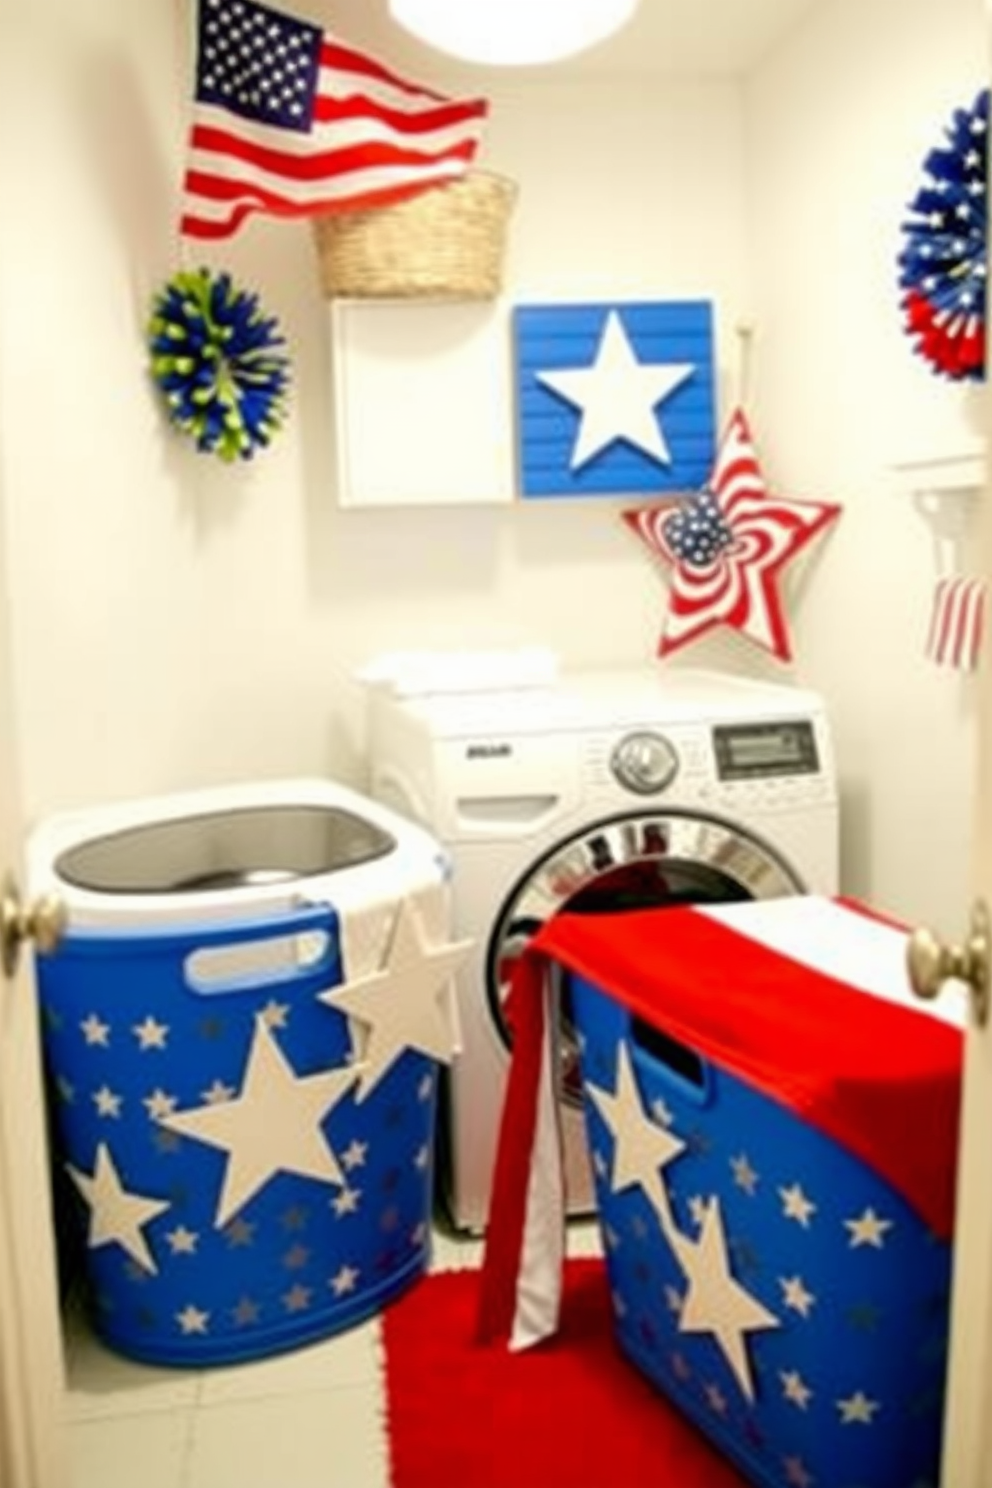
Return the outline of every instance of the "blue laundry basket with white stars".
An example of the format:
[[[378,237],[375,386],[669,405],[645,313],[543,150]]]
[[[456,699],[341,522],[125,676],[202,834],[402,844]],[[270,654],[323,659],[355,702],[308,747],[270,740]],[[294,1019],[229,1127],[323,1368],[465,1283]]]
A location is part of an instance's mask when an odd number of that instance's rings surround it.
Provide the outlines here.
[[[585,1115],[618,1342],[623,1352],[760,1488],[936,1488],[939,1479],[953,1245],[881,1172],[813,1122],[666,1026],[663,997],[656,1018],[642,1017],[600,981],[572,971],[567,980],[581,1046]],[[902,1127],[910,1154],[922,1128],[947,1114],[923,1079],[917,1104]],[[701,1021],[709,998],[718,996],[719,976],[689,962],[680,976],[689,992],[676,1006],[684,1014],[695,977]],[[781,957],[782,976],[767,993],[802,1003],[810,970]],[[690,911],[671,910],[652,930],[673,963]],[[727,983],[745,980],[754,942],[742,936],[726,963]],[[749,906],[733,906],[724,923],[748,925]],[[685,944],[725,950],[705,929]],[[947,1132],[947,1169],[953,1186],[955,1136]],[[613,916],[616,937],[625,936],[627,921]],[[782,1091],[790,1089],[788,1061],[781,1070]],[[776,925],[773,905],[759,924]],[[879,1100],[894,1099],[881,1080]],[[838,1074],[837,1090],[853,1090]],[[796,912],[784,901],[780,917]]]
[[[422,1274],[429,1260],[437,1063],[449,1054],[449,968],[459,953],[445,942],[440,909],[446,866],[427,837],[421,855],[407,853],[405,890],[395,874],[354,887],[354,869],[340,871],[342,906],[328,902],[273,909],[257,898],[250,915],[232,887],[228,917],[192,918],[198,891],[176,894],[186,919],[127,926],[123,895],[114,924],[73,922],[56,952],[36,959],[45,1056],[53,1105],[54,1159],[66,1176],[84,1239],[85,1290],[97,1332],[113,1349],[148,1363],[197,1367],[235,1362],[291,1348],[351,1326],[381,1308]]]

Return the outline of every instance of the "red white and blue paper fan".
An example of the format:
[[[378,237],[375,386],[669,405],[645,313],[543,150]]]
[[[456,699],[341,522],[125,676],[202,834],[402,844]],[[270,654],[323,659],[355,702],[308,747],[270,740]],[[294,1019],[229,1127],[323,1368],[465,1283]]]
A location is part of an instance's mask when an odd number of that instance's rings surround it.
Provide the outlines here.
[[[986,178],[989,90],[981,90],[971,108],[957,108],[945,133],[946,144],[930,151],[924,163],[925,179],[909,206],[910,215],[903,229],[906,241],[899,257],[901,300],[906,330],[915,343],[915,349],[938,373],[953,379],[981,379],[984,373],[984,350],[987,266]]]
[[[729,421],[707,490],[686,496],[673,512],[670,503],[625,510],[622,517],[647,547],[668,566],[669,602],[658,647],[662,658],[723,624],[736,630],[784,662],[792,656],[784,608],[776,583],[787,564],[841,512],[833,503],[783,500],[768,493],[744,412],[738,408]]]

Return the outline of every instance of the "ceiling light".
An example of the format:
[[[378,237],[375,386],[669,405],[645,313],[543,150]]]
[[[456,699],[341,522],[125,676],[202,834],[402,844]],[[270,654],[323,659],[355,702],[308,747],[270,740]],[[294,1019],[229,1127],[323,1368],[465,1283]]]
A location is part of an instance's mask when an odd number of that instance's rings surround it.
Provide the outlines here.
[[[496,65],[533,64],[557,61],[587,49],[620,29],[631,17],[639,0],[388,0],[392,17],[419,40],[466,61]]]

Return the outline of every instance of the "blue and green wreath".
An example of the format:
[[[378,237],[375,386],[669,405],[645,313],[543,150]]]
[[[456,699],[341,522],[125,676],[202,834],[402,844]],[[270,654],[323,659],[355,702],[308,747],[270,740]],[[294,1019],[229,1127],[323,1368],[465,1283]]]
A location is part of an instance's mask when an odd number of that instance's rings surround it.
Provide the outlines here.
[[[917,350],[938,373],[953,379],[979,380],[984,376],[987,260],[986,203],[986,172],[990,90],[982,90],[970,108],[955,109],[951,124],[945,128],[946,143],[928,153],[924,163],[925,180],[910,204],[910,216],[903,228],[906,240],[899,259],[904,325]]]
[[[229,273],[200,269],[175,273],[155,298],[149,328],[149,345],[152,376],[163,396],[170,423],[195,440],[198,451],[217,454],[223,461],[251,458],[257,450],[268,445],[285,418],[289,383],[289,359],[278,349],[286,344],[275,319],[262,313],[257,295],[235,287]]]

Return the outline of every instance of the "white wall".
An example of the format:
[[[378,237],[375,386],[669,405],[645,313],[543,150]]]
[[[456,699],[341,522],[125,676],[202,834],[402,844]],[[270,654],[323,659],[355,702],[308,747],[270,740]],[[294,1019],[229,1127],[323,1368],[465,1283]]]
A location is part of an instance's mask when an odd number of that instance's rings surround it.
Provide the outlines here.
[[[197,455],[166,429],[144,370],[144,328],[152,293],[179,261],[176,223],[188,57],[184,0],[34,0],[4,26],[21,34],[0,50],[7,123],[0,169],[0,415],[9,509],[17,672],[28,806],[34,816],[65,805],[257,775],[324,770],[361,784],[361,698],[350,673],[381,648],[545,642],[572,665],[652,658],[666,591],[618,515],[623,503],[520,505],[505,510],[337,511],[328,407],[329,346],[308,227],[255,221],[211,259],[257,289],[290,338],[296,373],[293,419],[269,453],[233,470]],[[522,188],[510,244],[507,299],[710,296],[718,305],[722,411],[740,392],[735,324],[752,315],[758,327],[752,364],[754,425],[768,472],[785,495],[840,498],[846,515],[788,589],[800,665],[781,669],[732,634],[705,641],[684,659],[821,685],[837,718],[847,813],[846,886],[904,914],[961,919],[971,729],[968,685],[925,664],[919,653],[932,572],[931,534],[909,505],[887,491],[887,466],[914,439],[954,438],[970,419],[959,389],[943,388],[913,360],[895,321],[894,257],[903,205],[946,113],[979,85],[980,0],[829,0],[743,91],[730,81],[504,82],[495,91],[485,162],[516,177]],[[944,862],[934,885],[934,845]]]
[[[844,887],[913,920],[930,920],[959,936],[966,916],[975,699],[973,680],[933,665],[922,657],[931,591],[941,566],[972,572],[976,501],[946,496],[937,505],[943,538],[893,476],[894,462],[971,447],[980,433],[981,390],[941,380],[916,356],[901,329],[896,262],[907,205],[921,182],[922,159],[938,143],[955,107],[971,103],[984,78],[984,11],[978,0],[830,0],[750,81],[747,91],[750,252],[755,272],[754,411],[758,436],[767,433],[767,466],[782,494],[839,499],[845,514],[814,560],[795,623],[801,678],[824,691],[832,704],[844,784]]]
[[[179,261],[175,225],[184,127],[184,6],[135,6],[132,0],[34,0],[21,60],[20,133],[32,147],[8,166],[4,192],[2,403],[15,575],[14,598],[28,805],[33,814],[74,803],[225,779],[312,770],[361,780],[359,692],[349,680],[354,666],[385,647],[546,642],[575,664],[653,655],[664,588],[613,506],[344,513],[336,510],[329,411],[327,323],[308,226],[255,221],[214,261],[257,289],[290,338],[296,373],[293,420],[269,452],[234,470],[196,454],[165,428],[144,371],[143,329],[151,293]],[[711,296],[730,323],[741,311],[744,275],[740,91],[730,82],[658,88],[644,80],[624,86],[520,85],[495,95],[485,161],[519,180],[507,297]],[[45,17],[57,23],[55,56],[41,52]]]

